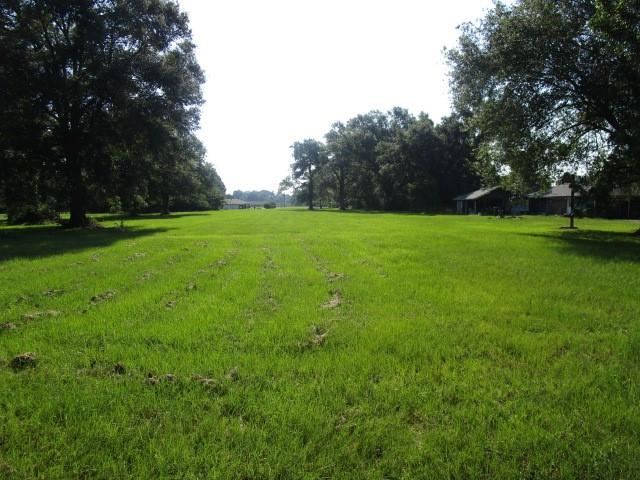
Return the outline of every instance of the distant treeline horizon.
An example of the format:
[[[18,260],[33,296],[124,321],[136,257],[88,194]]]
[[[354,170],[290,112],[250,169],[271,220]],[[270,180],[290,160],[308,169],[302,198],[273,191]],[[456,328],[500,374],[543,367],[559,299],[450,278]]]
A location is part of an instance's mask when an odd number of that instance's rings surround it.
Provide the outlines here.
[[[396,107],[386,113],[375,110],[355,117],[345,122],[334,123],[322,142],[314,139],[307,139],[294,143],[291,148],[294,160],[291,166],[291,175],[281,182],[280,191],[293,191],[298,204],[306,203],[311,209],[315,206],[335,206],[344,209],[437,211],[450,208],[454,196],[479,187],[482,179],[474,167],[475,160],[473,140],[464,128],[460,119],[454,115],[446,117],[437,125],[424,112],[415,117],[407,109]]]
[[[614,187],[628,191],[640,189],[640,16],[640,3],[627,0],[599,1],[515,0],[508,5],[499,2],[478,22],[461,24],[457,46],[444,52],[449,68],[453,113],[436,123],[423,113],[416,116],[399,106],[385,113],[375,110],[331,125],[323,139],[302,139],[292,145],[291,175],[281,181],[277,194],[292,193],[299,204],[375,210],[443,211],[451,207],[452,198],[480,186],[500,185],[515,193],[539,190],[567,174],[574,185],[586,185],[605,202]],[[87,211],[166,212],[175,209],[217,209],[224,203],[225,187],[214,167],[205,161],[205,148],[195,135],[199,125],[205,76],[197,61],[187,15],[173,2],[161,0],[122,3],[116,0],[88,0],[81,2],[40,2],[17,0],[0,5],[0,211],[6,212],[10,223],[51,219],[68,210],[72,227],[88,225]]]

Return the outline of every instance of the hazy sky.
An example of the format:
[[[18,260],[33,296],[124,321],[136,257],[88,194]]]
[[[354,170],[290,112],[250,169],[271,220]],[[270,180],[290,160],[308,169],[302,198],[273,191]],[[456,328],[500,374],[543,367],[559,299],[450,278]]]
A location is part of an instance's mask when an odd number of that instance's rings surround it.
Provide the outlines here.
[[[426,112],[436,121],[449,112],[448,86],[442,48],[454,46],[457,38],[456,26],[465,21],[478,19],[493,3],[488,0],[179,0],[182,9],[189,14],[199,61],[207,76],[204,91],[206,102],[198,135],[207,148],[209,161],[215,165],[228,190],[277,189],[278,182],[287,175],[292,156],[289,147],[294,141],[309,138],[322,139],[332,123],[375,109],[386,111],[395,105],[407,108],[413,113]]]

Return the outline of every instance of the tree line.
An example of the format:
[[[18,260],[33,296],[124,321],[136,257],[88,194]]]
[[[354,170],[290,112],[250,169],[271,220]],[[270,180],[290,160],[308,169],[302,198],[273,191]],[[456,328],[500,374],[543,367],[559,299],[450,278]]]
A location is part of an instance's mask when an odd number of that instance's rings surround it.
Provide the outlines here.
[[[397,107],[387,112],[374,111],[354,117],[345,123],[337,122],[332,125],[323,142],[313,139],[295,142],[292,146],[293,162],[291,166],[291,176],[281,182],[280,192],[294,186],[298,202],[305,203],[312,209],[317,205],[334,205],[343,210],[349,208],[376,210],[433,211],[449,208],[453,197],[478,187],[480,180],[474,169],[473,142],[457,116],[449,116],[436,125],[424,112],[415,117],[405,109]]]
[[[296,186],[299,199],[310,205],[334,204],[344,208],[427,210],[447,208],[455,195],[481,186],[504,186],[515,195],[539,191],[564,178],[579,188],[588,186],[590,195],[605,205],[614,189],[627,192],[638,191],[640,176],[640,3],[634,0],[516,0],[508,5],[498,2],[478,22],[461,25],[457,47],[446,51],[454,113],[437,125],[423,114],[415,118],[399,107],[387,113],[372,112],[332,126],[322,142],[310,139],[294,143],[291,178],[284,180],[280,189]]]
[[[249,202],[263,202],[268,203],[275,202],[277,198],[273,192],[266,190],[254,191],[247,191],[235,190],[231,195],[227,195],[227,198],[232,199],[230,198],[242,200]]]
[[[614,187],[631,192],[640,182],[640,23],[640,3],[635,0],[517,0],[508,5],[498,2],[481,21],[462,25],[457,47],[446,52],[451,71],[451,86],[454,109],[463,122],[464,127],[475,140],[478,170],[487,184],[505,183],[516,190],[535,190],[537,186],[569,174],[578,182],[588,185],[592,194],[607,197]]]
[[[151,210],[168,212],[170,208],[201,209],[218,208],[223,202],[224,186],[214,167],[205,161],[205,148],[195,136],[203,101],[201,87],[205,77],[196,60],[188,19],[175,2],[160,0],[8,0],[0,3],[0,153],[0,200],[11,222],[37,220],[69,210],[71,226],[87,226],[89,210],[121,210],[133,213]]]

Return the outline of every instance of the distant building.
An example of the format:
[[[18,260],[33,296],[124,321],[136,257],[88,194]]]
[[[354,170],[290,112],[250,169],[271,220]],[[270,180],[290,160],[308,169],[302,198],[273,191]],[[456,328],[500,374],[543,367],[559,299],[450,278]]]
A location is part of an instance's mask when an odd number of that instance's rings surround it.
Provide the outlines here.
[[[238,209],[254,209],[271,208],[275,208],[276,206],[275,202],[271,201],[266,202],[264,201],[247,201],[239,199],[226,199],[223,209],[227,210]],[[267,204],[273,207],[266,207]]]
[[[458,214],[489,214],[510,213],[514,215],[524,214],[559,215],[571,215],[571,184],[563,183],[552,187],[548,190],[531,193],[520,199],[512,198],[509,193],[500,187],[481,189],[456,197],[456,209]],[[609,194],[599,195],[594,190],[587,187],[574,191],[574,209],[577,214],[610,218],[640,218],[640,189],[636,186],[626,189],[615,188]]]
[[[242,209],[250,208],[251,206],[250,202],[247,202],[243,200],[235,199],[226,199],[225,202],[223,209],[227,210]]]
[[[559,215],[566,215],[571,213],[571,186],[567,183],[554,186],[547,191],[533,193],[528,195],[529,209],[529,213],[534,214]],[[575,190],[574,197],[575,208],[578,208],[582,204],[581,193]]]
[[[501,186],[481,189],[453,198],[456,202],[456,210],[458,214],[498,214],[506,212],[510,207],[509,198],[508,194]]]
[[[636,186],[626,189],[616,188],[612,191],[609,197],[597,200],[594,198],[592,205],[590,205],[589,213],[606,218],[619,218],[636,219],[640,218],[640,189]]]

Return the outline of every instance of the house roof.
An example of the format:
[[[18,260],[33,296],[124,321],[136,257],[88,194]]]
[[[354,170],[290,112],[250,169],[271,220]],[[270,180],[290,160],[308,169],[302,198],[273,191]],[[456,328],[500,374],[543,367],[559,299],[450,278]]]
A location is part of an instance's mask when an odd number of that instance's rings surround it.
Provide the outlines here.
[[[533,193],[528,195],[529,198],[566,198],[571,196],[571,188],[569,183],[564,183],[552,187],[549,191],[539,192]],[[580,194],[577,190],[574,195],[579,198]]]
[[[230,205],[247,205],[251,203],[249,202],[238,199],[227,199],[226,201],[225,199],[225,204]]]
[[[485,196],[493,192],[502,188],[503,187],[497,186],[496,187],[486,188],[477,190],[454,198],[454,200],[458,201],[463,200],[476,200]]]

